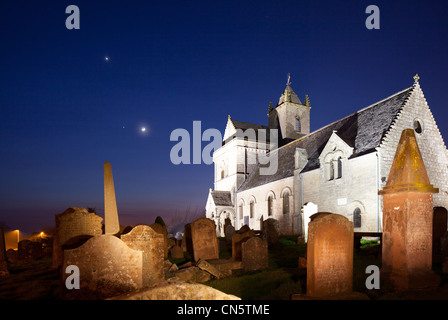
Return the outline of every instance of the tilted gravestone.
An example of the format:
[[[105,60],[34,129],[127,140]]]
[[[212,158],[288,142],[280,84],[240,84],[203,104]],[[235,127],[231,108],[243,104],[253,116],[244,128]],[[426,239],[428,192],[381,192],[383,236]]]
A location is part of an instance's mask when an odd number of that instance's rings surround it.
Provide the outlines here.
[[[242,257],[241,255],[241,251],[242,247],[241,246],[243,241],[249,238],[255,237],[255,232],[252,230],[246,225],[245,225],[241,228],[233,235],[232,240],[232,258],[236,261],[241,261]]]
[[[311,297],[322,297],[341,294],[351,293],[353,285],[353,223],[342,215],[325,213],[318,213],[312,216],[308,228],[307,261],[307,295]]]
[[[219,253],[218,240],[216,234],[216,227],[215,222],[207,218],[200,218],[191,223],[191,239],[193,247],[193,256],[195,261],[202,259],[206,260],[211,259],[219,259]]]
[[[270,218],[268,219],[263,221],[262,237],[268,244],[268,246],[273,246],[278,245],[279,241],[279,224],[278,220]]]
[[[29,262],[38,258],[42,257],[42,246],[40,242],[35,242],[28,240],[23,240],[19,242],[18,247],[18,260],[25,262]]]
[[[247,238],[241,242],[241,253],[243,269],[245,271],[249,271],[262,270],[268,268],[268,247],[267,242],[257,237]]]
[[[132,229],[129,233],[121,236],[122,241],[131,249],[143,251],[143,263],[142,267],[143,277],[142,282],[143,286],[162,281],[165,279],[164,270],[164,245],[163,234],[156,232],[152,227],[144,225],[138,225]]]
[[[413,129],[405,129],[402,133],[385,187],[377,193],[383,196],[383,226],[382,249],[382,261],[381,278],[390,280],[396,290],[403,290],[439,286],[440,278],[432,270],[433,215],[433,193],[439,192],[430,183]]]
[[[74,265],[79,268],[80,282],[80,289],[74,290],[66,291],[64,295],[74,298],[81,299],[102,299],[132,291],[143,287],[143,252],[129,248],[122,240],[112,235],[99,235],[91,238],[81,246],[77,248],[69,250],[65,250],[64,255],[63,270],[67,270],[67,266]],[[62,272],[62,286],[65,288],[66,279],[70,274]]]
[[[163,239],[163,249],[164,259],[167,259],[168,257],[168,247],[167,230],[166,226],[162,226],[162,225],[158,223],[154,223],[149,226],[158,233],[162,235]]]
[[[65,210],[63,213],[55,215],[56,233],[53,242],[53,268],[62,265],[63,255],[62,246],[71,239],[80,236],[94,236],[102,234],[102,224],[103,218],[102,218],[94,213],[88,212],[85,208],[77,207],[72,207]]]
[[[2,228],[0,228],[0,277],[8,275],[9,273],[7,266],[6,250],[4,249],[6,248],[5,243],[4,233]]]

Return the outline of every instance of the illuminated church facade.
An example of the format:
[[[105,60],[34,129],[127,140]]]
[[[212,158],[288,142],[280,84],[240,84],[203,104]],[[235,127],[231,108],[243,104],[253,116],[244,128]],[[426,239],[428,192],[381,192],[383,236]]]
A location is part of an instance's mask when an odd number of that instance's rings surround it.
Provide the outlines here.
[[[270,105],[268,113],[269,120],[267,126],[237,121],[229,116],[224,135],[222,147],[214,152],[214,189],[210,189],[206,205],[206,217],[215,221],[218,235],[224,236],[224,220],[229,217],[236,230],[247,223],[251,229],[260,230],[264,220],[271,218],[278,220],[281,234],[306,236],[309,216],[317,212],[329,212],[341,214],[353,222],[355,232],[382,232],[382,196],[377,193],[385,186],[402,130],[409,128],[414,129],[430,181],[440,192],[434,195],[434,207],[448,208],[448,151],[424,95],[416,75],[412,86],[315,131],[310,132],[310,122],[311,108],[307,95],[303,104],[288,83],[276,106]],[[278,166],[274,173],[265,175],[262,169],[267,166],[256,159],[267,155],[276,157]],[[268,137],[272,129],[278,129],[278,141],[270,141],[257,133],[265,131]],[[257,132],[256,136],[242,136],[236,133],[249,130]]]

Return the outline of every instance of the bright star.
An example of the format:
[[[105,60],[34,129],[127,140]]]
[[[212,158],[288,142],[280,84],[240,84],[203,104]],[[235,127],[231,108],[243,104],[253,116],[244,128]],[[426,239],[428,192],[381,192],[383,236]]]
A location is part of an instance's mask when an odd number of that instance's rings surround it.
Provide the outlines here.
[[[142,127],[141,130],[142,132],[146,132],[146,128],[144,127]]]
[[[106,63],[107,62],[111,59],[107,56],[105,58]]]

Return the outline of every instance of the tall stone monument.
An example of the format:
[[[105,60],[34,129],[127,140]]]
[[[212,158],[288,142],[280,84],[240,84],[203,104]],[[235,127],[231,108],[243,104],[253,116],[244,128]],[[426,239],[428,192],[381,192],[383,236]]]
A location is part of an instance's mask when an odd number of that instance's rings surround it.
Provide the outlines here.
[[[434,188],[430,183],[413,129],[405,129],[402,133],[388,178],[386,185],[383,190],[379,191],[379,195],[383,195],[383,228],[382,261],[381,277],[390,280],[394,286],[395,290],[403,290],[436,286],[440,283],[440,279],[432,270],[433,212],[433,193],[438,193],[438,189]]]
[[[193,252],[194,260],[197,261],[200,259],[208,260],[209,259],[219,259],[219,251],[218,242],[216,234],[216,227],[214,221],[207,218],[200,218],[191,223],[191,233],[193,248]]]
[[[104,199],[105,221],[105,234],[117,234],[120,230],[118,215],[116,200],[113,178],[111,164],[108,162],[104,162]]]

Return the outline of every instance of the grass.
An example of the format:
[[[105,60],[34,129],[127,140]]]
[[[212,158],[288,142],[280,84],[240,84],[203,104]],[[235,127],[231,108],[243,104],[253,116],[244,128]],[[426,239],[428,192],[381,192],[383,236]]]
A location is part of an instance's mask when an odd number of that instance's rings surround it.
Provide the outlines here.
[[[282,237],[277,246],[269,249],[269,265],[267,269],[260,271],[250,272],[235,276],[218,280],[211,280],[205,284],[217,289],[226,293],[235,295],[245,300],[289,300],[291,295],[295,293],[302,293],[305,277],[297,270],[299,256],[304,256],[306,249],[306,244],[297,244],[294,237]],[[227,256],[229,252],[224,252],[223,256]]]

